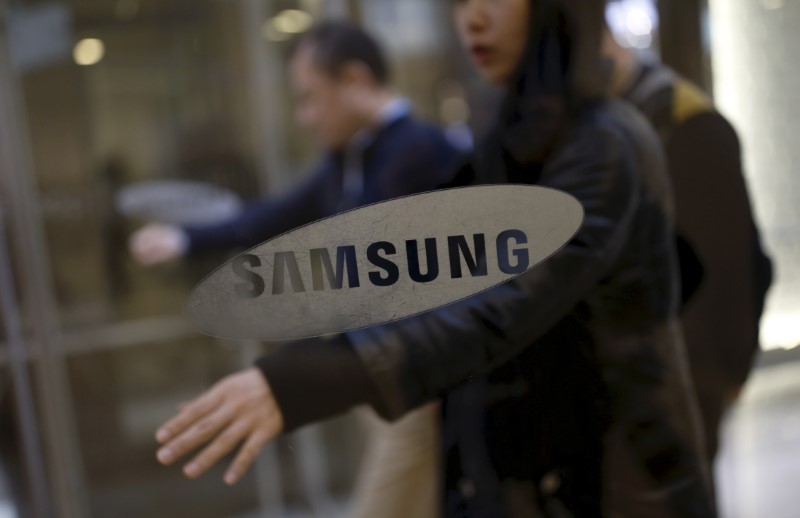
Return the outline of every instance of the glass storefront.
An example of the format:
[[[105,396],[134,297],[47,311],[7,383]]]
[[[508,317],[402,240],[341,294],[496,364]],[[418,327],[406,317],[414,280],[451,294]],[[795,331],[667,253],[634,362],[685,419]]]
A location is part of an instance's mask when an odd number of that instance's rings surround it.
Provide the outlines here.
[[[228,373],[248,365],[271,344],[229,342],[203,336],[189,328],[181,312],[189,290],[227,256],[219,253],[147,269],[134,263],[127,250],[128,235],[146,221],[146,210],[125,210],[123,199],[132,187],[158,181],[200,182],[218,187],[242,203],[287,189],[308,174],[318,152],[296,123],[284,65],[291,37],[316,19],[346,15],[373,30],[389,51],[395,87],[414,102],[415,111],[462,136],[468,119],[479,128],[492,111],[468,113],[465,98],[493,99],[497,93],[479,84],[460,55],[450,19],[450,3],[424,0],[70,0],[66,1],[0,0],[0,267],[3,319],[0,323],[0,437],[0,517],[37,513],[79,517],[336,516],[345,512],[363,446],[357,419],[349,415],[281,438],[263,452],[256,467],[233,489],[222,484],[223,464],[196,482],[186,480],[177,468],[162,468],[155,459],[154,430],[182,403]],[[797,129],[800,76],[789,64],[796,40],[790,20],[800,21],[800,3],[777,0],[739,3],[711,2],[715,91],[720,105],[737,124],[748,154],[748,178],[767,244],[777,260],[779,276],[766,322],[769,345],[790,346],[800,342],[797,204],[793,197],[800,187],[792,169],[800,162],[792,137]],[[634,47],[656,48],[655,11],[653,2],[630,2],[634,12],[620,15]],[[773,61],[759,59],[766,48],[783,50]],[[742,78],[766,77],[764,84]],[[29,502],[18,509],[9,502]]]

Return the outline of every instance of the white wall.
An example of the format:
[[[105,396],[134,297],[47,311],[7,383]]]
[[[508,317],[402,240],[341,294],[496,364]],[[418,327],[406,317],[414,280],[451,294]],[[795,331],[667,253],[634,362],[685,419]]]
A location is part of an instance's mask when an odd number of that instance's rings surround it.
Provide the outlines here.
[[[762,323],[762,343],[765,348],[800,346],[800,30],[800,0],[709,0],[715,98],[720,110],[732,120],[742,140],[747,178],[757,217],[766,245],[776,267],[776,281],[768,299],[767,312]]]

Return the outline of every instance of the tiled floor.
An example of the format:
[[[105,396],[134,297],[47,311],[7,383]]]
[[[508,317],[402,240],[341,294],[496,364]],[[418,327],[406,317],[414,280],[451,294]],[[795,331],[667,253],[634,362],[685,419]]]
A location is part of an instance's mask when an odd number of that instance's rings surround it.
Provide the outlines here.
[[[719,492],[720,508],[723,518],[800,518],[800,360],[759,368],[754,373],[738,405],[733,409],[723,432],[723,449],[716,468]]]
[[[9,495],[8,482],[5,477],[7,476],[0,469],[0,518],[16,518],[17,514],[13,505],[9,500]]]

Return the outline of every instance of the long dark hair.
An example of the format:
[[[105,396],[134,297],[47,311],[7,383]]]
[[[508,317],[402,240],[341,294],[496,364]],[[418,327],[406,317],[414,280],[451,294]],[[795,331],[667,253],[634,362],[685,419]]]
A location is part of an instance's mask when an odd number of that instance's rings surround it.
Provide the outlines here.
[[[610,64],[601,59],[599,55],[605,3],[599,0],[531,0],[528,40],[521,60],[510,81],[495,127],[478,151],[476,164],[482,182],[520,181],[520,178],[509,178],[509,169],[522,165],[530,174],[543,164],[569,125],[585,106],[607,95],[611,69]]]

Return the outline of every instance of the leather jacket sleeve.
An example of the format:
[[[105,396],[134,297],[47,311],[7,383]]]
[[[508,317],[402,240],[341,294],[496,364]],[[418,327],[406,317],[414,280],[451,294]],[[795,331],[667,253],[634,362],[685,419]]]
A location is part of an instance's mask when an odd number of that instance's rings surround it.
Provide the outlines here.
[[[536,184],[562,190],[575,196],[583,205],[585,212],[584,224],[575,237],[559,252],[543,263],[515,279],[470,298],[421,315],[389,324],[348,333],[348,337],[379,392],[377,411],[387,418],[396,419],[408,411],[501,364],[529,346],[575,307],[610,270],[625,243],[638,201],[640,189],[635,171],[635,158],[620,130],[596,118],[587,123],[574,127],[573,133],[548,161]]]

